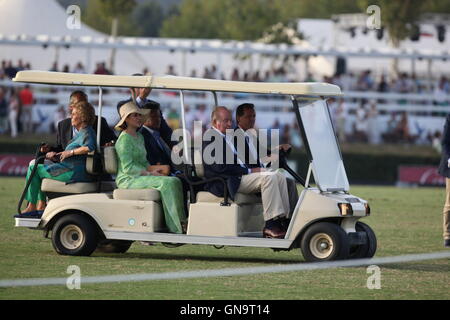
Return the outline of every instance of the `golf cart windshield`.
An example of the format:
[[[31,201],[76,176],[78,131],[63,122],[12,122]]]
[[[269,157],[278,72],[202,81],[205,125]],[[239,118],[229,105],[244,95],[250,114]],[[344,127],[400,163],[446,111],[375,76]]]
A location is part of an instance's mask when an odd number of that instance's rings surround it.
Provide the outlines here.
[[[298,101],[299,121],[304,130],[306,145],[312,161],[311,164],[315,182],[321,191],[349,191],[349,184],[343,163],[341,154],[334,131],[327,105],[325,100],[317,100],[313,102],[312,101]]]

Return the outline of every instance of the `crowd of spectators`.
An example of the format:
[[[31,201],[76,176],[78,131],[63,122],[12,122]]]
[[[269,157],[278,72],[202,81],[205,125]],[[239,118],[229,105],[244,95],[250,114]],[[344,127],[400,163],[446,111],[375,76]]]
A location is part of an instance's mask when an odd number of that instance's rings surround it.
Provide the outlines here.
[[[324,82],[338,85],[344,91],[367,91],[384,93],[388,92],[397,93],[413,93],[417,94],[428,93],[432,90],[433,96],[433,104],[443,106],[450,105],[449,97],[450,93],[450,81],[446,76],[442,76],[430,86],[427,80],[418,78],[413,74],[402,73],[396,78],[389,78],[385,75],[374,76],[370,70],[365,70],[357,74],[352,72],[344,73],[328,77],[317,78],[309,72],[304,79],[293,79],[282,66],[271,70],[250,72],[237,68],[232,69],[228,77],[213,64],[204,68],[201,72],[191,71],[190,76],[211,79],[218,79],[240,81],[269,82],[287,82],[291,81],[308,82]],[[380,113],[377,109],[377,105],[386,102],[381,99],[377,100],[356,99],[350,102],[358,106],[349,111],[348,100],[341,99],[337,100],[330,99],[329,103],[337,135],[341,142],[359,142],[375,144],[382,143],[416,143],[420,138],[415,129],[411,134],[411,125],[408,113],[395,111],[386,113],[388,121],[382,131],[377,124]],[[9,132],[14,138],[20,132],[30,133],[34,131],[32,120],[33,94],[29,87],[13,88],[0,87],[0,133]],[[11,61],[2,60],[0,71],[0,79],[12,79],[18,71],[31,69],[30,63],[20,60],[15,64]],[[279,128],[282,134],[281,138],[287,143],[301,144],[296,123],[280,125],[276,119],[272,128]],[[86,67],[80,62],[76,62],[72,67],[66,64],[60,68],[55,62],[48,71],[87,73]],[[204,105],[193,106],[192,112],[185,112],[190,117],[207,122],[208,115]],[[98,74],[113,74],[108,69],[105,62],[98,62],[93,73]],[[433,145],[441,133],[437,131],[427,134],[425,139]],[[65,117],[64,108],[60,107],[54,115],[55,122]],[[168,65],[165,74],[178,75],[174,65]],[[350,125],[348,121],[350,113],[354,120]],[[149,75],[149,70],[145,68],[141,73]],[[52,125],[51,131],[55,130]]]

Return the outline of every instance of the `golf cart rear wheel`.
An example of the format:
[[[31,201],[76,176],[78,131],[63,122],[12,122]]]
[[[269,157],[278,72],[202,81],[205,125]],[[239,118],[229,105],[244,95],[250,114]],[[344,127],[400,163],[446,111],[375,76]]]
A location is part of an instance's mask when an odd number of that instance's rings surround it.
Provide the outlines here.
[[[333,260],[346,259],[349,254],[349,240],[344,230],[337,224],[325,222],[321,222],[313,225],[308,228],[303,237],[301,243],[301,250],[305,260],[309,262],[316,261],[329,261]]]
[[[371,258],[374,256],[377,249],[377,240],[375,234],[371,228],[366,224],[362,222],[358,221],[355,226],[355,230],[358,232],[365,232],[367,237],[367,242],[364,244],[355,246],[350,248],[350,253],[349,258],[352,259],[367,258]]]
[[[97,228],[91,220],[80,214],[68,214],[60,218],[54,225],[52,233],[52,243],[56,252],[62,255],[83,256],[89,256],[96,249],[98,242],[98,235]]]

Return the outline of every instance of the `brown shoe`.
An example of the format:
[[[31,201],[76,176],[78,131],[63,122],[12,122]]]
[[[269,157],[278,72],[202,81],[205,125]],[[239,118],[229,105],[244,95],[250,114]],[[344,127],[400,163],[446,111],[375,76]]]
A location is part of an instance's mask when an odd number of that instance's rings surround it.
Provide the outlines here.
[[[264,238],[271,238],[282,239],[285,237],[286,233],[286,231],[284,231],[281,229],[277,227],[274,227],[268,228],[267,227],[263,229],[263,234]]]

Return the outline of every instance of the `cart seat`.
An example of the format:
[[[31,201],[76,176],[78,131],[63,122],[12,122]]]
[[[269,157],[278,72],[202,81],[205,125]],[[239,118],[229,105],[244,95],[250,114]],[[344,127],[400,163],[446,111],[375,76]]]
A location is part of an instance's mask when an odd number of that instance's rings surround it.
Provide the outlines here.
[[[234,203],[239,204],[237,205],[252,204],[258,204],[262,203],[261,197],[255,194],[236,193]],[[215,196],[215,195],[209,192],[203,192],[198,192],[197,197],[197,202],[204,202],[221,203],[223,200],[223,198]]]
[[[117,200],[126,200],[149,201],[161,201],[161,197],[159,191],[155,189],[115,189],[113,192],[113,198]],[[104,167],[106,172],[112,175],[116,175],[118,168],[118,162],[115,147],[111,146],[112,147],[104,147]]]
[[[153,189],[115,189],[113,192],[113,198],[117,200],[127,200],[148,201],[161,201],[160,191]]]
[[[82,182],[72,183],[66,184],[66,182],[59,181],[51,179],[43,179],[42,181],[41,190],[45,192],[50,192],[70,194],[78,194],[96,192],[97,190],[97,183],[93,182]]]
[[[247,194],[239,192],[235,194],[235,198],[234,203],[239,205],[250,204],[261,204],[262,202],[260,194]],[[194,162],[196,175],[200,178],[204,178],[204,170],[201,151],[199,150],[194,150]],[[210,202],[219,203],[223,201],[223,196],[222,198],[218,197],[211,193],[203,191],[197,194],[197,202]]]

